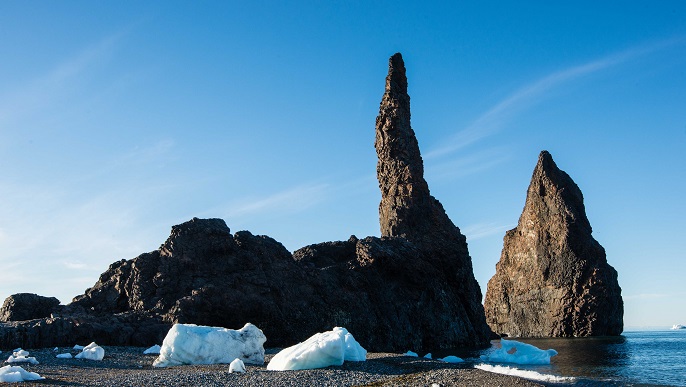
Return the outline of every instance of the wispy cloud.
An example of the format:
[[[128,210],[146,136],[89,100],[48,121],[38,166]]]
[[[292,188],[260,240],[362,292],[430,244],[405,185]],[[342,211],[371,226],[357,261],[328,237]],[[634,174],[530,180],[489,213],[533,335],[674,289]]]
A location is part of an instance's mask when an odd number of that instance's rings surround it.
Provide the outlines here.
[[[472,241],[480,239],[496,234],[502,234],[506,231],[514,227],[513,225],[505,224],[494,222],[488,222],[484,223],[479,223],[470,225],[461,229],[461,232],[467,237],[468,241]]]
[[[638,46],[578,65],[555,72],[540,78],[520,88],[492,107],[473,121],[468,127],[456,134],[441,146],[427,153],[426,158],[439,157],[456,151],[495,133],[507,123],[515,113],[531,105],[537,101],[544,98],[546,93],[556,87],[565,83],[626,62],[639,57],[685,42],[685,36]]]
[[[230,218],[235,218],[267,212],[283,212],[290,213],[300,211],[308,208],[320,202],[326,198],[329,184],[310,184],[297,186],[265,197],[246,199],[230,204],[223,212]]]
[[[69,91],[77,79],[96,64],[107,57],[115,48],[117,42],[130,30],[127,28],[106,37],[59,63],[45,73],[36,77],[24,84],[13,90],[0,91],[0,129],[7,126],[17,120],[49,105],[58,100]]]
[[[501,147],[494,147],[447,161],[437,163],[433,162],[427,164],[426,170],[427,180],[433,181],[443,179],[452,179],[470,175],[484,171],[508,160],[511,155],[508,149]]]

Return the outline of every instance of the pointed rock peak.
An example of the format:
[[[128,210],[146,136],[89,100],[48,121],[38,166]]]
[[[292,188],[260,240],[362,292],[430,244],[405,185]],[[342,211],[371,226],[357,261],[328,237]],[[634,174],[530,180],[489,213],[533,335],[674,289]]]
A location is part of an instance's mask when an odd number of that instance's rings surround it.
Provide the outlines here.
[[[559,170],[556,164],[551,155],[548,151],[544,150],[539,154],[538,162],[535,169],[545,171],[555,171]]]
[[[407,94],[407,82],[406,71],[403,59],[401,53],[397,53],[389,58],[389,71],[386,80],[386,91],[394,94]]]

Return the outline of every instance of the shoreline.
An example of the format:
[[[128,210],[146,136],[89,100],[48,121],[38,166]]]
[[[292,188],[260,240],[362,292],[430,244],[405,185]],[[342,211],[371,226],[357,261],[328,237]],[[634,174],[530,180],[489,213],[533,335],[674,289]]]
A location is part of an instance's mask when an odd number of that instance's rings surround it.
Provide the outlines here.
[[[307,385],[330,386],[430,386],[435,383],[441,386],[491,386],[495,385],[542,386],[547,384],[516,377],[488,372],[473,368],[471,363],[452,364],[430,359],[409,357],[391,353],[368,353],[366,362],[347,362],[343,365],[311,370],[289,371],[266,371],[266,364],[280,349],[266,349],[265,365],[246,365],[247,374],[229,373],[229,364],[199,365],[190,365],[162,368],[152,368],[152,362],[158,355],[143,355],[144,347],[105,347],[105,358],[101,361],[77,359],[59,359],[54,356],[59,353],[77,353],[70,348],[59,348],[58,353],[51,349],[26,349],[40,362],[36,366],[28,363],[11,364],[39,374],[44,380],[10,384],[19,386],[40,385],[83,386],[141,386],[145,385],[186,386],[296,386]],[[10,352],[4,351],[0,356],[9,356]]]

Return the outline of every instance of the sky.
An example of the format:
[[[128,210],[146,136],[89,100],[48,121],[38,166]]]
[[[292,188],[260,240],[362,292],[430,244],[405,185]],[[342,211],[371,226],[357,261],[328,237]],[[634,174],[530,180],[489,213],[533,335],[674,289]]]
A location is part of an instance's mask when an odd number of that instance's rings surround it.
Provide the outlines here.
[[[0,299],[23,291],[57,297],[65,304],[92,285],[111,263],[157,249],[167,238],[172,226],[194,218],[223,218],[231,230],[271,236],[291,251],[310,244],[379,234],[374,128],[391,54],[402,52],[407,69],[412,117],[431,191],[467,239],[476,277],[483,293],[501,255],[504,232],[516,226],[539,152],[546,149],[582,190],[593,234],[607,252],[608,262],[618,270],[627,328],[686,324],[686,304],[684,234],[686,221],[686,1],[530,2],[406,2],[402,1],[196,2],[4,1],[0,3],[0,231]]]

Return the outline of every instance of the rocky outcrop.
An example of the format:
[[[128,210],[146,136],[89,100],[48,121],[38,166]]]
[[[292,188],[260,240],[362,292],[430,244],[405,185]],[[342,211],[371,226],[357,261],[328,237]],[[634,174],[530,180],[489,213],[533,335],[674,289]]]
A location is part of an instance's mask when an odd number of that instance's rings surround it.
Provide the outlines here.
[[[378,178],[382,193],[380,212],[382,236],[312,245],[290,253],[274,239],[243,231],[233,234],[222,219],[195,219],[173,227],[170,237],[158,250],[112,264],[95,285],[50,319],[0,325],[0,345],[11,347],[30,342],[35,346],[72,345],[75,336],[91,335],[99,344],[120,345],[149,345],[158,343],[173,323],[189,323],[236,328],[252,322],[264,332],[271,347],[289,346],[337,326],[347,327],[366,348],[376,351],[403,351],[487,345],[490,331],[485,321],[480,289],[474,278],[465,238],[447,216],[439,202],[430,195],[416,139],[410,125],[409,100],[404,64],[399,53],[390,59],[385,92],[377,121]],[[48,336],[53,340],[42,343],[40,338]]]
[[[548,152],[543,151],[540,155],[529,186],[525,205],[517,227],[506,233],[501,258],[496,267],[496,274],[489,280],[485,302],[485,310],[488,323],[496,333],[524,337],[569,337],[611,335],[619,335],[623,329],[623,303],[615,269],[607,263],[605,249],[592,237],[592,229],[586,215],[581,191],[568,174],[559,169]]]
[[[38,319],[51,316],[49,315],[59,307],[60,301],[54,297],[46,297],[30,293],[19,293],[10,296],[5,300],[0,310],[0,322],[20,321]]]

